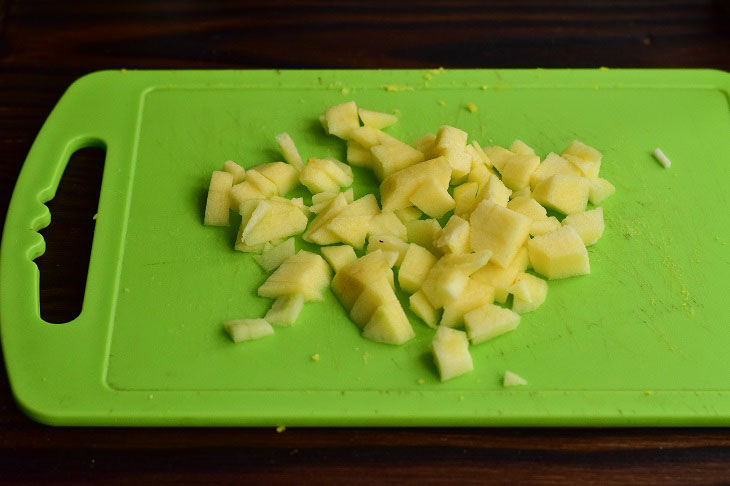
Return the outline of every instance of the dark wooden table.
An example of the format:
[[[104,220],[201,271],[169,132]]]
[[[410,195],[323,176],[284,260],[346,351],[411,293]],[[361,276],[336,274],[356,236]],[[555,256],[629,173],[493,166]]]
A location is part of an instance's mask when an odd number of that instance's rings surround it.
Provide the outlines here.
[[[562,1],[545,3],[523,0],[511,2],[437,1],[414,3],[374,0],[363,2],[244,2],[174,1],[75,2],[0,0],[0,219],[4,216],[16,177],[36,133],[56,101],[73,79],[90,71],[108,68],[205,68],[562,67],[694,67],[730,69],[730,6],[724,1]],[[730,431],[721,429],[291,429],[279,434],[272,429],[161,429],[55,428],[38,425],[22,415],[13,401],[5,373],[0,370],[0,482],[15,484],[49,481],[61,484],[90,480],[107,484],[146,481],[196,484],[225,480],[365,483],[377,478],[384,481],[534,483],[597,483],[730,484]],[[89,153],[73,160],[55,199],[49,203],[54,223],[43,232],[49,249],[39,260],[43,318],[62,323],[80,310],[101,166]]]

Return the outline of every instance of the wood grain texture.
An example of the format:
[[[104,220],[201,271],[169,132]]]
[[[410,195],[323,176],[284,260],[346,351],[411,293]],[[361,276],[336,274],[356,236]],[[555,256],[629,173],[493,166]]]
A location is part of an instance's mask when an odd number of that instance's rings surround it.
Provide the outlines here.
[[[730,70],[730,24],[727,1],[509,1],[339,2],[307,1],[295,2],[175,1],[73,2],[0,0],[0,223],[3,219],[14,183],[33,138],[60,95],[73,79],[90,71],[108,68],[351,68],[488,67],[703,67]],[[102,482],[109,485],[142,482],[193,484],[226,481],[328,483],[406,482],[473,482],[559,484],[570,482],[606,484],[727,484],[730,479],[730,432],[722,429],[294,429],[278,434],[272,429],[154,429],[48,428],[25,419],[13,401],[5,373],[0,371],[0,483],[15,484]],[[63,322],[82,297],[83,270],[69,281],[68,264],[83,269],[88,261],[88,241],[99,190],[92,189],[100,167],[92,158],[82,158],[70,167],[59,195],[49,204],[55,221],[44,233],[49,249],[40,260],[45,318]]]

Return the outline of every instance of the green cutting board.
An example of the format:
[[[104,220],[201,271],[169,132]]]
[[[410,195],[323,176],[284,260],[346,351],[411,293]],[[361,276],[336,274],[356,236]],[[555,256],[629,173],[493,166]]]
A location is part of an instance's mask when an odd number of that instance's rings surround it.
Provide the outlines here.
[[[32,147],[15,188],[4,229],[0,267],[0,316],[3,350],[13,393],[24,412],[43,423],[86,425],[391,425],[730,425],[730,336],[729,285],[730,76],[723,72],[703,70],[598,70],[296,71],[104,71],[85,76],[73,84],[50,115]],[[434,332],[410,314],[417,337],[399,348],[365,340],[328,289],[322,302],[307,304],[296,326],[259,341],[234,345],[221,329],[224,319],[261,317],[271,303],[254,292],[267,276],[248,255],[232,250],[238,219],[228,229],[202,226],[205,196],[210,174],[230,158],[247,167],[280,159],[273,136],[288,131],[304,156],[345,158],[344,142],[324,135],[317,118],[326,106],[353,99],[362,107],[400,114],[400,122],[387,131],[408,142],[447,123],[465,130],[483,145],[507,145],[519,137],[544,156],[577,138],[603,151],[602,175],[614,183],[618,192],[604,203],[606,229],[603,238],[590,249],[591,275],[549,283],[548,301],[538,310],[524,316],[517,331],[471,349],[476,371],[440,384],[428,347]],[[53,196],[71,152],[88,145],[104,146],[107,153],[83,308],[79,317],[65,324],[49,324],[40,319],[36,258],[45,251],[39,231],[52,220],[45,203]],[[355,169],[355,197],[374,191],[378,185],[370,172]],[[508,368],[529,380],[527,387],[503,389],[500,377]],[[649,154],[659,146],[674,162],[665,170]],[[464,107],[469,101],[479,106],[474,114]],[[314,248],[298,240],[298,248]]]

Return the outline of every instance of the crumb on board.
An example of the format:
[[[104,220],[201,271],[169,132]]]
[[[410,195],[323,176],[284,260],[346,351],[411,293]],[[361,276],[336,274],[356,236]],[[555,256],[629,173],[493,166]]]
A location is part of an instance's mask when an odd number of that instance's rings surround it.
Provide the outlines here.
[[[127,287],[125,287],[124,290],[125,293],[129,293],[130,291],[131,290]]]
[[[425,73],[423,77],[426,80],[431,80],[432,78],[432,74],[430,73]]]
[[[609,68],[605,66],[601,66],[600,65],[599,70],[604,71],[608,71],[609,69]]]
[[[425,380],[422,378],[420,378],[417,380],[417,384],[421,385],[425,384]]]
[[[400,85],[392,84],[387,84],[389,85],[384,85],[383,88],[388,92],[413,91],[415,89],[411,86]]]
[[[652,152],[657,161],[665,168],[669,168],[671,166],[671,162],[668,158],[663,152],[660,148],[655,148],[653,152]]]
[[[311,356],[311,360],[316,362],[320,360],[320,354],[318,353],[316,353]]]
[[[444,67],[440,67],[436,69],[433,69],[429,70],[429,73],[434,74],[439,74],[445,71],[445,69]]]
[[[369,351],[368,353],[367,351],[363,353],[362,358],[364,364],[368,364],[370,357]]]
[[[468,102],[470,103],[467,103],[466,108],[469,112],[474,113],[478,111],[478,106],[472,102]]]
[[[653,393],[653,391],[647,390],[643,392],[645,396],[646,395],[652,395]]]
[[[488,85],[481,85],[480,89],[484,91],[488,90]]]
[[[503,383],[503,387],[521,386],[529,384],[525,379],[513,372],[506,370],[504,374]]]
[[[460,401],[463,401],[464,399],[464,395],[460,395],[459,398]]]
[[[342,95],[346,95],[350,93],[350,88],[344,87],[340,90],[340,92]]]
[[[99,213],[95,213],[92,217],[93,220],[97,220],[98,214]]]
[[[446,104],[444,100],[438,100],[437,103],[442,106],[444,106]]]
[[[282,425],[276,427],[276,431],[277,433],[281,433],[285,431],[286,429],[286,427]]]

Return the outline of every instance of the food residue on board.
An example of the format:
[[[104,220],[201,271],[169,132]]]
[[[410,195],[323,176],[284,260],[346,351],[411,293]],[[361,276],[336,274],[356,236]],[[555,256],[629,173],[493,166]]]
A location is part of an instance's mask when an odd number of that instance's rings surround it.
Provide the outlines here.
[[[466,104],[466,108],[469,112],[474,113],[478,111],[478,109],[477,105],[472,102],[470,102]]]

